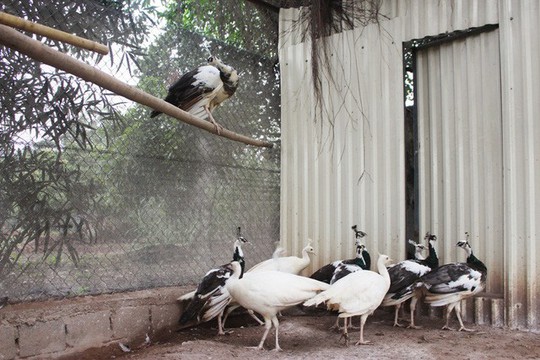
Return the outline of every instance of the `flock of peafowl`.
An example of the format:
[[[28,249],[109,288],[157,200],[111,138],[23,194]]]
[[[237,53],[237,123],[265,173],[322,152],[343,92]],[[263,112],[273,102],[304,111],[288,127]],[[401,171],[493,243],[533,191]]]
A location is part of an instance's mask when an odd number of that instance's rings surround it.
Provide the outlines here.
[[[449,329],[450,313],[454,310],[460,325],[459,331],[473,331],[464,326],[461,316],[461,301],[483,290],[486,282],[487,267],[474,256],[468,240],[460,240],[456,246],[465,250],[467,254],[466,262],[444,264],[440,266],[434,245],[438,237],[428,232],[425,237],[428,246],[408,240],[415,248],[415,259],[405,260],[391,265],[388,255],[379,255],[376,262],[376,271],[371,271],[371,258],[362,239],[367,235],[355,226],[351,227],[355,234],[356,257],[346,260],[337,260],[320,268],[309,277],[299,275],[310,263],[309,255],[315,253],[310,241],[302,252],[302,257],[282,256],[283,249],[277,248],[272,257],[246,270],[242,245],[248,241],[242,235],[239,226],[234,246],[233,261],[208,271],[199,284],[196,290],[182,296],[177,300],[189,302],[179,321],[181,326],[208,321],[217,317],[219,335],[225,334],[225,320],[231,311],[239,307],[245,308],[252,317],[266,328],[257,348],[262,349],[273,324],[275,331],[275,350],[281,350],[279,343],[279,324],[278,315],[280,311],[298,305],[309,307],[325,304],[328,310],[337,311],[338,318],[343,318],[345,322],[341,329],[345,344],[349,343],[348,330],[351,325],[350,318],[360,316],[360,335],[356,345],[369,343],[364,337],[364,326],[368,317],[380,306],[395,306],[394,326],[402,326],[398,320],[401,304],[410,299],[410,328],[419,328],[413,320],[417,302],[422,299],[427,304],[434,307],[447,306],[446,321],[443,329]],[[426,258],[422,254],[427,248],[429,252]],[[264,321],[260,320],[256,314],[261,315]]]
[[[449,329],[449,319],[451,311],[455,311],[461,330],[471,331],[465,327],[461,318],[461,300],[470,297],[483,290],[486,282],[487,270],[484,264],[474,256],[467,239],[458,242],[457,246],[465,250],[468,256],[465,263],[451,263],[440,266],[434,246],[437,236],[427,233],[425,238],[429,252],[427,258],[422,255],[427,246],[408,240],[416,249],[415,258],[389,266],[390,258],[380,254],[376,262],[377,272],[371,270],[371,258],[362,239],[367,235],[356,226],[352,227],[355,235],[356,255],[353,259],[335,261],[320,268],[309,277],[299,275],[310,263],[310,255],[315,253],[310,241],[302,252],[302,257],[282,256],[282,249],[278,248],[271,259],[262,262],[245,271],[245,263],[242,245],[248,241],[242,236],[239,228],[234,246],[233,261],[207,272],[195,290],[180,297],[179,301],[190,301],[179,321],[180,325],[209,321],[217,317],[219,335],[225,334],[225,323],[230,312],[239,307],[244,307],[255,320],[266,328],[257,349],[262,349],[271,327],[275,326],[275,349],[279,351],[279,321],[277,316],[281,310],[301,304],[306,307],[325,304],[328,310],[337,311],[338,317],[335,327],[339,328],[339,318],[343,318],[342,336],[348,345],[349,318],[360,315],[360,336],[357,344],[366,344],[363,334],[365,321],[379,306],[395,306],[394,326],[402,326],[399,322],[399,312],[403,303],[410,299],[410,328],[416,328],[414,317],[417,302],[421,299],[432,307],[447,306],[446,323],[443,329]],[[219,134],[221,127],[211,115],[214,109],[236,92],[239,79],[237,71],[212,55],[205,64],[184,74],[169,88],[166,101],[196,116],[207,119],[213,123]],[[151,118],[160,115],[159,111],[152,111]],[[258,318],[256,313],[263,317],[264,322]]]

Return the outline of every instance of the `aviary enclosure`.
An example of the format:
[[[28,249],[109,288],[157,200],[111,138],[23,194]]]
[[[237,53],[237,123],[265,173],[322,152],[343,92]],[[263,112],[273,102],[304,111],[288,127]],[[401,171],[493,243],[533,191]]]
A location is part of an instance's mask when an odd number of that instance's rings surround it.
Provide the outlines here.
[[[540,15],[537,3],[504,0],[392,1],[163,1],[39,0],[22,3],[9,0],[0,5],[0,15],[8,14],[94,42],[84,49],[26,27],[19,32],[0,24],[0,96],[2,123],[0,130],[0,309],[15,309],[10,316],[2,313],[0,355],[12,358],[76,352],[97,345],[75,339],[73,334],[89,332],[101,346],[145,340],[167,326],[170,335],[180,312],[176,291],[195,285],[208,270],[231,260],[234,241],[240,234],[250,242],[244,247],[247,268],[270,257],[278,241],[293,255],[299,255],[309,238],[316,252],[306,272],[336,259],[352,256],[351,225],[358,223],[370,236],[366,242],[373,255],[380,249],[392,254],[397,261],[414,256],[405,238],[418,238],[426,227],[451,241],[440,242],[440,258],[444,263],[463,259],[452,241],[462,227],[472,227],[474,247],[488,266],[488,291],[464,306],[465,320],[490,325],[465,347],[461,335],[439,336],[429,328],[442,314],[424,311],[422,321],[429,326],[418,339],[387,325],[386,313],[372,323],[369,337],[389,335],[405,346],[391,347],[379,340],[373,356],[402,356],[401,348],[412,347],[411,357],[483,356],[485,345],[493,356],[540,354],[534,338],[514,333],[510,335],[497,327],[537,329],[535,220],[538,216],[533,166],[538,156],[536,124],[531,120],[537,88],[529,83],[538,73],[538,64],[520,60],[520,54],[538,54],[537,35],[524,36],[525,42],[511,41]],[[483,176],[469,176],[479,191],[459,192],[464,183],[452,170],[442,175],[434,170],[447,169],[435,154],[456,154],[448,139],[464,150],[485,138],[476,129],[477,142],[462,125],[454,133],[443,112],[450,96],[437,103],[436,98],[449,90],[434,78],[452,79],[451,67],[473,69],[477,61],[492,74],[489,82],[476,81],[482,72],[471,71],[471,82],[484,86],[455,92],[455,109],[477,94],[486,94],[489,117],[497,122],[493,148],[473,153],[497,158],[497,180],[482,186]],[[203,65],[212,55],[237,68],[240,81],[236,93],[213,112],[222,130],[159,101],[180,75]],[[297,356],[356,356],[355,350],[319,345],[328,340],[325,317],[311,316],[285,324],[284,346]],[[225,350],[233,357],[253,355],[241,347],[260,335],[239,325],[236,336],[204,344],[197,341],[215,331],[202,327],[173,336],[183,353],[184,340],[192,352],[211,355]],[[30,321],[13,318],[53,298],[67,307],[49,318],[42,313]],[[487,207],[475,196],[495,187],[500,196]],[[47,56],[49,48],[87,65],[73,67],[66,57]],[[39,330],[51,334],[48,340],[28,346]],[[529,91],[527,96],[513,97],[514,88]],[[469,207],[447,199],[472,199]],[[149,117],[153,106],[166,115]],[[419,163],[437,165],[422,173]],[[455,164],[468,164],[460,152]],[[144,293],[144,300],[122,297]],[[507,342],[499,353],[493,344]],[[488,163],[478,156],[470,164]],[[446,186],[438,192],[439,175]],[[489,228],[496,236],[483,236]],[[92,327],[79,319],[92,319]],[[456,188],[462,197],[450,196]],[[514,206],[525,202],[526,210]]]
[[[277,64],[277,18],[248,2],[229,8],[225,2],[215,5],[209,2],[170,2],[164,6],[146,1],[117,2],[99,1],[39,1],[24,2],[4,2],[0,10],[44,25],[108,45],[110,54],[102,55],[37,35],[32,36],[39,41],[101,70],[156,97],[163,97],[174,80],[189,69],[204,63],[212,53],[239,68],[240,84],[236,95],[214,113],[224,128],[251,138],[269,141],[275,145],[272,149],[249,146],[218,137],[169,117],[149,118],[151,110],[64,71],[45,65],[6,47],[1,48],[1,181],[0,295],[8,297],[11,302],[114,292],[193,283],[211,266],[229,259],[238,225],[252,244],[249,261],[254,263],[267,257],[279,239],[279,74]],[[244,18],[245,22],[231,22],[233,18]]]

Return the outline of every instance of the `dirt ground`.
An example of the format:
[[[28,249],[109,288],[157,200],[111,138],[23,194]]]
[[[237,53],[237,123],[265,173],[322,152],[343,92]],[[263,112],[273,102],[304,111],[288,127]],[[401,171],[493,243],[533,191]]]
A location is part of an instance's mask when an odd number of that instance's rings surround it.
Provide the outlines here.
[[[108,353],[91,352],[77,356],[76,360],[109,358],[146,360],[155,359],[234,359],[238,358],[263,360],[288,359],[345,359],[349,358],[372,359],[453,359],[540,359],[540,334],[465,324],[477,331],[471,333],[444,330],[440,330],[444,324],[443,320],[420,316],[416,322],[424,328],[417,330],[393,327],[393,314],[389,311],[379,310],[366,322],[364,338],[371,341],[370,345],[354,346],[359,336],[358,330],[350,330],[350,345],[346,347],[338,332],[329,328],[335,323],[335,316],[327,313],[306,315],[298,309],[288,310],[280,319],[279,338],[283,352],[270,351],[274,348],[275,331],[272,329],[266,341],[265,350],[249,348],[258,345],[265,328],[258,325],[248,317],[241,315],[231,318],[227,325],[230,333],[224,336],[216,336],[216,323],[212,322],[176,332],[168,338],[153,342],[148,346],[131,344],[132,351],[124,354],[117,346],[108,348]],[[458,322],[454,320],[450,326],[456,326]],[[354,319],[356,326],[359,320]]]

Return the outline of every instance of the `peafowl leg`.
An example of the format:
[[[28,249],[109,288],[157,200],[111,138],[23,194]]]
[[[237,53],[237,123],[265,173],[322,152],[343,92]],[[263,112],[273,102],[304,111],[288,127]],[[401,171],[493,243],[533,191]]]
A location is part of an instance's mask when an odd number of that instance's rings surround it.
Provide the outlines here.
[[[354,345],[363,345],[368,344],[371,342],[369,341],[365,341],[363,335],[364,326],[368,316],[370,316],[366,314],[362,314],[364,315],[361,315],[360,324],[360,338],[358,342]]]
[[[331,326],[330,329],[337,329],[338,331],[342,329],[341,328],[339,325],[339,317],[336,318],[336,323],[335,321],[334,325]]]
[[[449,321],[452,310],[455,308],[456,304],[457,303],[452,303],[448,305],[446,311],[446,324],[441,328],[444,330],[455,330],[455,329],[450,327],[449,325]]]
[[[264,322],[259,319],[255,314],[253,310],[248,310],[248,314],[255,320],[260,324],[258,325],[264,325]]]
[[[232,311],[233,311],[239,307],[240,306],[232,305],[234,306],[227,307],[227,309],[225,312],[222,323],[223,331],[225,331],[225,324],[228,317]],[[259,325],[264,325],[264,322],[259,319],[255,314],[253,310],[249,310],[249,308],[247,311],[250,316],[255,320],[256,320]]]
[[[209,119],[215,127],[216,129],[217,134],[220,135],[221,131],[223,128],[221,125],[216,122],[209,109],[208,105],[205,105],[204,108],[207,114]]]
[[[460,328],[457,330],[460,331],[474,332],[476,330],[472,329],[466,328],[463,323],[461,316],[461,301],[458,301],[455,308],[456,315],[460,324]]]
[[[222,324],[223,329],[225,328],[225,324],[227,319],[231,312],[235,310],[238,307],[234,306],[231,306],[227,307],[223,317]]]
[[[400,310],[401,314],[400,314],[402,319],[406,318],[405,317],[405,308],[401,306],[401,303],[400,305]]]
[[[224,327],[222,322],[223,312],[222,312],[217,316],[218,322],[218,335],[225,335]]]
[[[279,345],[279,322],[277,316],[276,316],[272,318],[272,324],[274,325],[275,331],[275,351],[280,351],[282,350],[280,346]]]
[[[342,335],[341,335],[339,340],[340,342],[343,337],[345,340],[345,346],[349,347],[348,346],[348,342],[349,338],[348,334],[347,319],[349,318],[344,318],[344,323]],[[337,321],[339,321],[339,316],[338,319]]]
[[[260,350],[263,350],[264,348],[263,346],[267,336],[271,328],[271,326],[272,324],[270,319],[266,319],[265,317],[265,331],[259,344],[256,348]]]
[[[416,326],[414,322],[414,317],[416,306],[418,299],[416,296],[413,296],[411,300],[410,307],[410,324],[407,328],[418,329],[422,328],[420,326]]]
[[[338,316],[335,323],[333,326],[332,325],[330,329],[333,329],[342,330],[342,328],[339,324],[339,318]],[[346,326],[354,328],[351,324],[352,324],[352,321],[348,322],[347,319],[349,318],[344,318],[344,326]]]
[[[399,311],[401,307],[401,304],[396,304],[395,307],[394,323],[393,326],[396,327],[402,327],[402,326],[399,322]]]

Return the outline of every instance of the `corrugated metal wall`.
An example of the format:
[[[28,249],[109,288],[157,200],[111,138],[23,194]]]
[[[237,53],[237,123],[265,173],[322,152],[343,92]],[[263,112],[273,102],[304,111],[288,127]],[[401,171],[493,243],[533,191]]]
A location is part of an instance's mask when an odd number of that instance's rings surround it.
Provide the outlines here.
[[[503,297],[504,268],[503,249],[503,188],[501,98],[499,50],[499,31],[495,29],[417,51],[417,92],[419,176],[420,228],[430,229],[444,241],[438,243],[440,263],[445,263],[462,260],[465,254],[455,247],[456,239],[464,238],[465,231],[470,233],[470,241],[477,256],[484,261],[489,270],[489,274],[484,296],[466,301],[467,319],[483,323],[503,324],[505,318],[500,310]]]
[[[504,228],[506,275],[505,288],[505,296],[507,307],[507,321],[510,327],[520,327],[539,330],[538,320],[540,305],[538,280],[540,276],[540,247],[537,243],[540,220],[540,119],[540,34],[537,29],[540,19],[540,3],[534,0],[522,1],[500,0],[500,8],[502,99],[504,186]]]
[[[465,238],[465,231],[469,232],[471,245],[477,257],[483,260],[489,270],[488,282],[485,291],[499,298],[503,297],[503,188],[501,98],[499,48],[499,31],[496,29],[418,51],[417,60],[417,83],[419,178],[420,228],[429,229],[443,240],[438,245],[438,254],[442,263],[463,260],[464,252],[456,250],[456,239]]]
[[[292,254],[298,254],[307,238],[313,238],[318,255],[313,262],[313,269],[333,259],[354,256],[354,239],[351,226],[356,224],[368,234],[368,243],[372,252],[387,251],[397,260],[404,250],[404,216],[399,210],[404,202],[403,136],[402,131],[402,104],[393,100],[403,98],[401,86],[393,87],[389,84],[401,84],[402,79],[400,55],[396,46],[387,44],[373,47],[368,45],[369,37],[360,38],[355,48],[353,44],[357,38],[356,32],[344,32],[333,37],[336,45],[332,52],[335,86],[324,87],[325,108],[322,121],[313,121],[317,109],[311,94],[310,72],[311,50],[308,43],[281,47],[282,89],[282,206],[281,217],[282,241]],[[378,37],[379,31],[375,28],[369,28],[370,37]],[[387,63],[380,62],[380,58],[389,59]]]
[[[473,244],[480,257],[484,256],[498,284],[491,282],[489,292],[504,292],[504,306],[495,301],[487,311],[493,316],[503,306],[504,323],[513,328],[539,329],[537,316],[540,308],[537,280],[540,275],[540,247],[536,246],[537,224],[540,220],[540,180],[538,176],[540,153],[540,124],[535,115],[540,113],[540,36],[534,26],[540,22],[540,10],[538,1],[484,0],[445,1],[441,0],[388,0],[383,3],[383,12],[390,19],[375,25],[330,36],[332,67],[336,84],[325,81],[323,121],[314,121],[317,110],[313,97],[310,76],[311,48],[309,43],[301,43],[300,28],[291,28],[291,20],[299,17],[296,9],[281,10],[282,130],[282,162],[281,239],[290,254],[298,254],[308,238],[312,238],[318,252],[308,272],[329,261],[354,256],[352,225],[356,224],[368,234],[367,243],[372,253],[383,252],[390,254],[396,261],[405,258],[405,195],[402,43],[414,39],[490,24],[499,24],[497,50],[481,48],[495,46],[492,41],[459,45],[446,65],[467,66],[473,77],[476,64],[465,61],[459,46],[475,51],[500,51],[501,141],[495,149],[502,164],[502,182],[486,182],[489,187],[501,189],[502,199],[471,199],[474,209],[468,210]],[[453,234],[466,230],[468,224],[457,216],[454,231],[442,229],[440,249],[445,259],[464,260],[464,255],[455,251]],[[482,211],[487,206],[502,207],[502,221],[499,229],[486,229],[486,216],[501,216]],[[471,90],[467,96],[469,104],[476,104],[497,89],[490,86]],[[469,129],[473,137],[462,141],[470,147],[491,125],[484,123],[483,127]],[[494,243],[484,238],[501,231],[505,235]],[[476,306],[476,321],[482,321],[483,304]],[[483,109],[479,107],[467,115],[478,115]],[[480,176],[484,170],[477,170],[468,177]],[[480,190],[483,184],[477,180],[473,185]],[[470,133],[465,128],[453,136]],[[460,177],[454,176],[452,180],[459,186]],[[500,320],[492,319],[493,324],[502,324]],[[441,146],[451,146],[447,139]],[[434,226],[423,221],[422,226]]]

